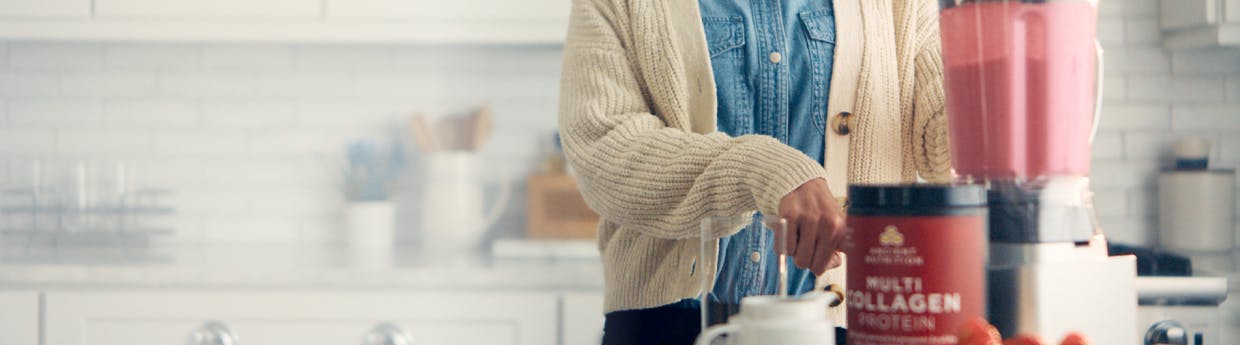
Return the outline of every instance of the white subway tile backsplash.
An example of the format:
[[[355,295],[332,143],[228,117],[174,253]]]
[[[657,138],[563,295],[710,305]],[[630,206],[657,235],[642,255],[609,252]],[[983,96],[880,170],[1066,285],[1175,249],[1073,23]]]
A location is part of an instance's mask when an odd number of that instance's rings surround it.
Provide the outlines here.
[[[6,72],[0,72],[0,97],[56,96],[60,94],[60,78],[58,74],[54,72],[42,71],[8,71]]]
[[[1100,217],[1099,224],[1103,232],[1108,238],[1108,242],[1131,245],[1154,245],[1154,231],[1156,224],[1148,220],[1142,219],[1136,219],[1129,217],[1122,217],[1111,216],[1107,217]]]
[[[103,118],[99,100],[87,99],[43,98],[34,98],[30,99],[17,99],[8,101],[8,117],[10,126],[45,127],[96,127],[103,124]]]
[[[1125,21],[1121,18],[1100,18],[1097,29],[1098,39],[1106,46],[1119,46],[1124,43],[1126,34],[1125,31]]]
[[[295,114],[295,105],[286,102],[272,101],[214,101],[202,103],[202,125],[210,127],[253,128],[271,128],[285,126],[293,122]]]
[[[381,124],[405,121],[414,113],[428,111],[425,105],[420,105],[415,102],[374,100],[345,100],[335,101],[313,100],[299,102],[298,108],[297,125],[301,127],[312,128],[327,128],[338,129],[342,127],[372,127]]]
[[[1139,160],[1126,160],[1094,159],[1090,174],[1092,186],[1099,188],[1131,188],[1149,185],[1154,179],[1155,174],[1159,168],[1159,162],[1147,159]]]
[[[131,158],[123,161],[128,167],[128,173],[131,177],[135,186],[156,187],[162,187],[166,188],[185,185],[193,185],[202,183],[204,177],[200,160],[195,158],[167,157],[154,158],[150,157]]]
[[[435,103],[445,100],[451,100],[455,94],[448,87],[454,77],[447,75],[429,75],[421,74],[403,73],[401,74],[370,74],[358,75],[355,80],[356,94],[360,97],[372,98],[409,99],[423,101],[427,103]],[[460,90],[466,94],[471,94],[469,90]]]
[[[1131,159],[1154,160],[1169,160],[1173,155],[1174,143],[1179,136],[1175,134],[1164,132],[1129,132],[1125,134],[1125,159]]]
[[[1166,130],[1171,127],[1170,118],[1170,107],[1165,104],[1151,103],[1147,104],[1133,103],[1106,103],[1102,108],[1102,116],[1099,124],[1100,130],[1112,131],[1127,130]]]
[[[208,242],[229,243],[265,244],[297,243],[299,237],[295,218],[285,217],[254,216],[250,217],[209,218],[204,221],[203,228],[203,239]]]
[[[81,128],[79,129],[62,129],[57,131],[57,153],[68,156],[91,156],[106,155],[110,156],[123,155],[139,155],[152,152],[152,135],[150,130]]]
[[[1156,17],[1158,12],[1159,0],[1123,0],[1119,1],[1099,1],[1099,15],[1105,17],[1113,17],[1117,16],[1131,18],[1151,18]]]
[[[1128,82],[1128,98],[1133,100],[1156,101],[1166,101],[1190,103],[1218,103],[1225,100],[1225,78],[1216,76],[1188,76],[1172,78],[1168,76],[1130,76]]]
[[[0,43],[0,49],[9,49],[14,57],[0,75],[0,179],[12,179],[12,157],[54,157],[125,161],[135,185],[170,188],[176,193],[167,200],[179,210],[171,222],[179,231],[170,242],[338,243],[342,200],[340,169],[345,145],[352,140],[408,136],[407,118],[418,111],[433,117],[458,115],[488,101],[495,111],[495,135],[480,154],[492,172],[484,179],[490,194],[504,182],[515,183],[535,169],[550,145],[550,132],[555,129],[561,51],[559,47],[421,46],[303,46],[271,44]],[[417,193],[420,155],[411,146],[410,170],[401,185],[403,193]],[[1100,138],[1099,153],[1119,158],[1121,132]],[[516,201],[505,215],[506,233],[520,233],[522,206]],[[1110,95],[1116,101],[1124,99],[1127,75],[1117,74]],[[404,200],[420,201],[418,195],[410,194]]]
[[[307,181],[314,182],[320,182],[329,181],[328,177],[333,173],[326,164],[317,161],[315,157],[296,159],[283,159],[268,157],[260,158],[222,158],[206,159],[201,162],[202,172],[209,182],[213,184],[278,186],[305,185]]]
[[[1128,213],[1128,190],[1121,188],[1094,188],[1093,200],[1096,214],[1103,217],[1112,216],[1126,216]]]
[[[1127,98],[1127,78],[1121,74],[1104,74],[1103,95],[1104,101],[1121,101]]]
[[[84,72],[67,72],[62,77],[62,91],[64,95],[75,96],[118,97],[133,96],[149,96],[155,93],[156,80],[154,72],[144,71],[108,71],[104,72],[86,71]]]
[[[197,97],[232,97],[253,96],[256,92],[255,83],[257,79],[253,73],[222,71],[213,71],[209,72],[168,72],[159,74],[159,86],[163,95],[172,96]]]
[[[345,96],[354,94],[353,79],[351,75],[340,73],[325,74],[321,73],[293,72],[287,72],[278,74],[268,74],[259,76],[257,83],[258,94],[262,96],[274,96],[278,97],[295,96],[315,97],[328,96]]]
[[[206,219],[239,217],[251,214],[252,186],[241,186],[220,183],[209,185],[181,185],[174,188],[174,193],[167,202],[177,208],[179,214],[194,216],[202,216]]]
[[[1231,50],[1218,49],[1214,50],[1190,50],[1178,51],[1173,54],[1173,71],[1178,75],[1192,75],[1192,74],[1216,76],[1240,73],[1240,50]]]
[[[293,48],[282,45],[212,45],[204,48],[203,55],[203,63],[205,68],[225,70],[247,70],[268,71],[289,69],[293,64],[294,59]]]
[[[268,131],[257,131],[250,133],[249,139],[253,153],[259,155],[309,156],[314,157],[341,157],[348,142],[356,137],[347,131],[323,129],[275,129]]]
[[[155,132],[154,147],[158,153],[178,156],[183,155],[212,155],[235,156],[248,154],[245,133],[238,130],[203,130],[169,129]]]
[[[108,126],[119,127],[134,127],[155,128],[178,127],[190,127],[197,126],[199,121],[199,111],[197,102],[185,99],[122,99],[109,101],[104,104],[104,112]]]
[[[4,129],[0,128],[0,154],[15,156],[19,155],[23,156],[36,155],[54,151],[55,147],[55,132],[50,129]]]
[[[1236,103],[1240,103],[1240,76],[1233,76],[1228,79],[1228,83],[1227,90],[1228,94],[1227,99],[1229,102]]]
[[[1129,194],[1129,198],[1128,202],[1129,206],[1128,213],[1129,217],[1138,220],[1157,220],[1159,210],[1157,194],[1157,183],[1155,182],[1153,186],[1134,189]]]
[[[188,44],[113,44],[106,47],[104,56],[106,65],[118,67],[137,68],[185,69],[197,68],[201,63],[202,48],[196,45]]]
[[[102,45],[89,43],[12,42],[8,43],[8,58],[9,66],[15,68],[65,69],[97,68],[103,66],[104,54]]]
[[[1092,154],[1095,159],[1119,159],[1123,158],[1124,147],[1123,144],[1123,136],[1121,132],[1099,132],[1092,143]],[[548,138],[547,142],[549,146],[552,140]]]
[[[1129,73],[1141,75],[1165,75],[1171,70],[1171,55],[1160,46],[1154,45],[1128,46],[1121,48],[1107,48],[1104,52],[1104,73]]]
[[[1129,44],[1147,44],[1156,45],[1160,43],[1162,39],[1162,31],[1157,16],[1139,17],[1126,20],[1125,32],[1126,34],[1126,42]]]
[[[1175,105],[1172,110],[1172,129],[1177,130],[1216,131],[1221,129],[1240,128],[1240,104],[1234,105]]]
[[[299,69],[308,70],[392,70],[396,65],[397,52],[393,47],[381,46],[306,46],[297,48],[296,63]]]
[[[252,210],[255,214],[279,216],[309,217],[341,213],[345,205],[345,201],[342,194],[339,190],[330,188],[317,188],[311,189],[299,188],[268,189],[264,188],[254,192],[252,201],[253,205]]]

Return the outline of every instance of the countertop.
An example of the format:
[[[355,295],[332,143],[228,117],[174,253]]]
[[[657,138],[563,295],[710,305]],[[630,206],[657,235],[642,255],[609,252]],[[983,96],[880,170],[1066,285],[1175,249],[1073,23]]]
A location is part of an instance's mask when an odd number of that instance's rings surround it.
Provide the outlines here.
[[[180,245],[123,249],[71,248],[33,250],[17,247],[0,247],[0,288],[121,287],[371,288],[533,289],[601,290],[603,283],[601,263],[597,259],[581,258],[495,258],[491,255],[477,254],[452,258],[423,256],[413,249],[397,249],[391,260],[378,263],[372,258],[356,258],[348,248],[313,246],[276,245]]]

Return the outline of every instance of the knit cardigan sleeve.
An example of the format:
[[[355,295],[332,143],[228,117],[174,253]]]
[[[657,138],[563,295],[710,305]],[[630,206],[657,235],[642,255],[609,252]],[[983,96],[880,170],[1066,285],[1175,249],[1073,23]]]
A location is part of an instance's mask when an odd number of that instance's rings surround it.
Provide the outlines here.
[[[915,76],[913,117],[914,153],[918,173],[923,179],[933,182],[948,182],[952,179],[950,148],[948,140],[948,126],[945,111],[945,94],[943,90],[943,71],[937,2],[928,0],[918,0],[916,19],[918,28],[916,41],[919,47],[914,62]]]
[[[657,42],[636,43],[632,37],[658,36],[653,33],[632,30],[667,30],[657,25],[632,25],[624,12],[635,8],[614,8],[610,1],[574,0],[566,46],[561,85],[559,126],[567,159],[577,174],[584,199],[605,220],[656,238],[683,239],[699,237],[699,221],[708,216],[733,216],[758,211],[776,215],[780,199],[804,182],[826,176],[823,167],[802,153],[767,136],[730,137],[718,132],[703,134],[690,132],[686,125],[671,126],[667,123],[686,124],[688,119],[669,119],[652,113],[652,92],[683,101],[689,98],[688,91],[669,86],[679,84],[671,80],[661,81],[657,78],[682,78],[683,70],[672,66],[673,74],[643,75],[640,63],[672,63],[680,60],[678,56],[643,56],[632,50],[634,44],[664,44]],[[721,237],[737,231],[738,227],[710,235]],[[678,54],[676,49],[658,49],[665,54]]]

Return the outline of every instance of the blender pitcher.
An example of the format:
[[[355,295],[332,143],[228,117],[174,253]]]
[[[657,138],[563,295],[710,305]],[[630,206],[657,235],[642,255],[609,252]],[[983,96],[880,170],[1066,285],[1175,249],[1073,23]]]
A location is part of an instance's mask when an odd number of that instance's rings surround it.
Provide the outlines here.
[[[1090,163],[1089,146],[1098,119],[1101,90],[1101,50],[1095,41],[1097,0],[942,0],[940,17],[947,113],[949,117],[953,165],[958,175],[968,181],[1000,179],[1031,179],[1053,175],[1087,175]]]

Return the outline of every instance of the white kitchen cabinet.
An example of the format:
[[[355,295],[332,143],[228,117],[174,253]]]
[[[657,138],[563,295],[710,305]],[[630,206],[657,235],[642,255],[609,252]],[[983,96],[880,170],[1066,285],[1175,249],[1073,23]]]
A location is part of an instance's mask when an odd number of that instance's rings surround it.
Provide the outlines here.
[[[38,335],[39,329],[39,293],[32,291],[14,291],[6,290],[0,292],[0,338],[5,345],[39,345]]]
[[[396,44],[417,43],[534,44],[557,44],[564,40],[571,0],[210,0],[0,0],[0,40],[168,42],[299,43]]]
[[[69,18],[85,18],[91,16],[91,0],[0,0],[0,18],[35,18],[46,17]]]
[[[463,344],[540,345],[557,343],[557,295],[549,293],[523,292],[465,292],[380,290],[342,292],[254,290],[230,291],[193,290],[128,289],[112,291],[50,291],[46,293],[45,324],[45,345],[152,345],[185,344],[195,330],[214,319],[233,331],[241,344],[251,345],[274,344],[325,345],[358,344],[366,334],[378,324],[389,322],[405,330],[414,344]]]
[[[561,333],[562,345],[596,345],[601,344],[604,322],[603,306],[604,298],[602,293],[566,293],[562,296],[561,305],[561,311],[562,322]]]
[[[1240,0],[1161,0],[1160,22],[1164,35],[1164,45],[1171,49],[1177,49],[1220,46],[1240,46]]]
[[[326,17],[330,19],[344,18],[351,19],[419,19],[476,21],[480,25],[487,25],[483,20],[494,20],[513,19],[518,20],[568,18],[571,0],[534,0],[512,1],[480,0],[455,0],[451,1],[433,0],[327,0]]]
[[[95,17],[104,19],[123,18],[155,18],[159,19],[178,18],[218,18],[231,19],[235,18],[288,19],[318,19],[322,12],[322,0],[212,0],[208,1],[196,0],[95,0]]]

